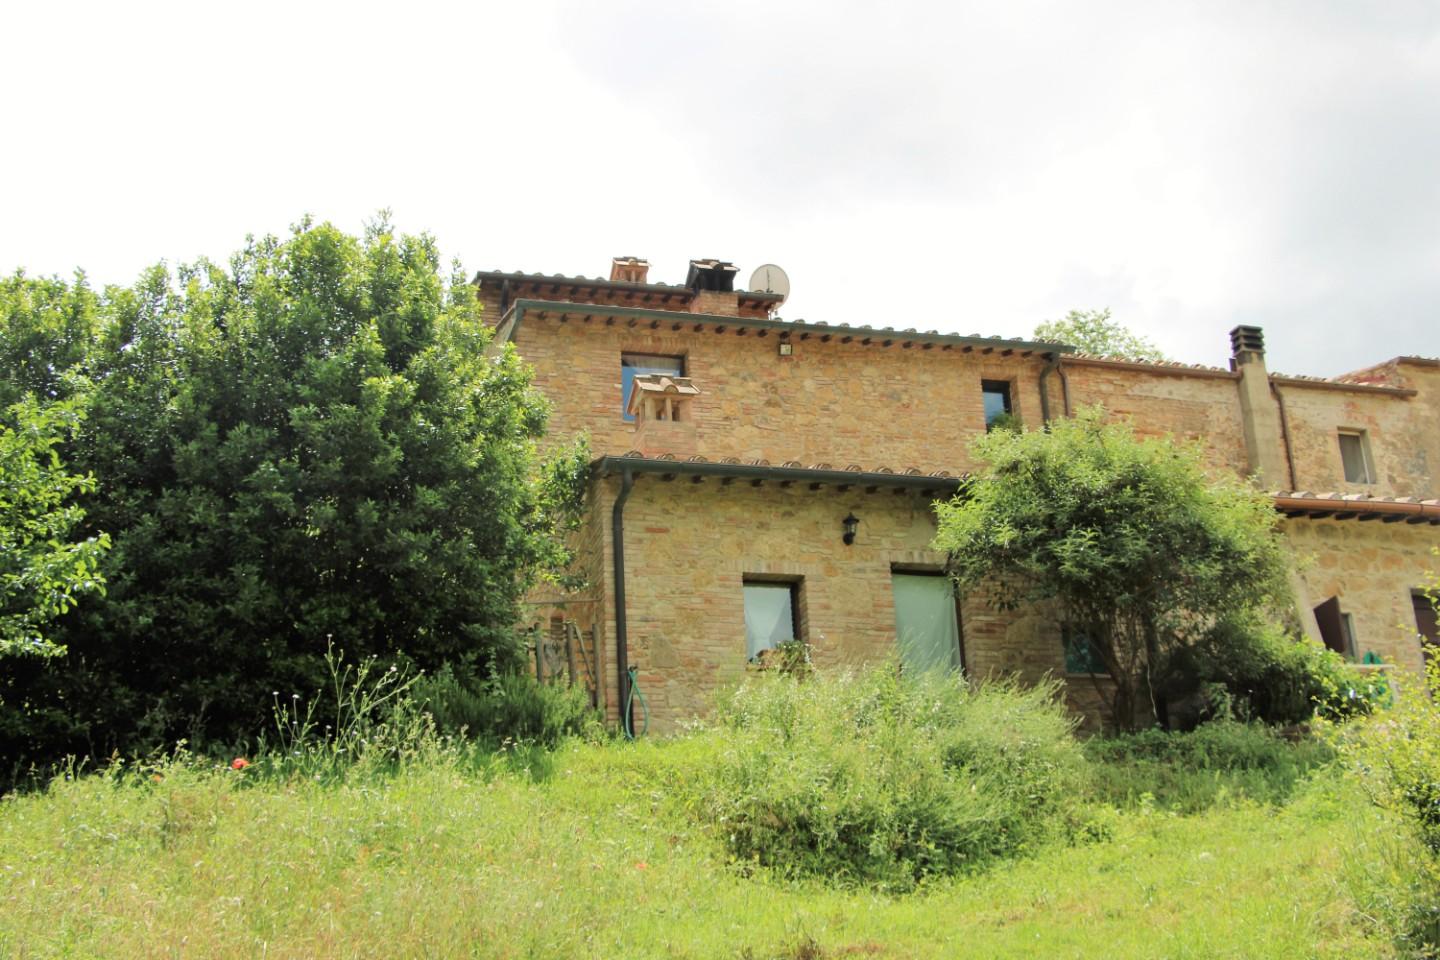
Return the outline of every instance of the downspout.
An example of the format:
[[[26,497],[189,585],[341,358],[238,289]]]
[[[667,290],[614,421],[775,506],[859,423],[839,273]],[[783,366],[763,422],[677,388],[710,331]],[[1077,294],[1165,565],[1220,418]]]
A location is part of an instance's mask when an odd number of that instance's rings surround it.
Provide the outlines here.
[[[1289,489],[1294,492],[1298,489],[1295,465],[1284,397],[1273,378],[1270,382],[1270,389],[1276,400],[1278,405],[1282,442],[1285,454],[1290,484]]]
[[[616,647],[619,698],[618,703],[622,732],[629,736],[633,735],[633,716],[629,715],[629,689],[627,620],[625,590],[624,542],[623,518],[624,508],[633,487],[634,475],[631,470],[622,470],[620,491],[614,503],[612,515],[612,529]]]
[[[1059,353],[1053,352],[1047,355],[1047,363],[1040,373],[1038,384],[1043,424],[1048,428],[1051,418],[1047,380],[1051,373],[1059,367]]]
[[[1068,384],[1068,377],[1062,366],[1063,354],[1057,353],[1055,359],[1055,370],[1060,381],[1062,394],[1062,411],[1064,416],[1068,418],[1072,415],[1070,392]]]

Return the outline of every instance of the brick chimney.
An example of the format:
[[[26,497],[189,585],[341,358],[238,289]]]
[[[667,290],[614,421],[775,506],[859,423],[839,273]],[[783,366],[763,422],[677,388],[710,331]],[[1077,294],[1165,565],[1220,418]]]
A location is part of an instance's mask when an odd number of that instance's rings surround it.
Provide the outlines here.
[[[734,290],[735,275],[739,269],[730,263],[711,259],[690,261],[686,284],[694,293],[689,309],[693,313],[733,316],[739,316],[739,299]]]
[[[1241,414],[1249,467],[1266,490],[1284,489],[1289,486],[1278,403],[1272,394],[1265,358],[1263,333],[1260,327],[1241,325],[1230,332],[1232,348],[1231,369],[1241,374],[1238,384]]]
[[[612,259],[610,278],[611,282],[642,283],[647,282],[649,264],[645,259],[629,256],[617,256]]]

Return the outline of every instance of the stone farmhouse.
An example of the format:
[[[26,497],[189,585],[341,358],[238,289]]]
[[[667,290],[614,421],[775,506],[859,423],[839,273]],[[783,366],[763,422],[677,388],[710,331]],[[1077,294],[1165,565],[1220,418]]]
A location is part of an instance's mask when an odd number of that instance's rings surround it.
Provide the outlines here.
[[[1440,360],[1401,356],[1330,380],[1269,373],[1260,328],[1232,330],[1230,369],[1082,355],[1062,344],[920,331],[929,318],[891,308],[865,325],[786,321],[775,316],[779,295],[735,289],[733,264],[693,260],[682,286],[650,282],[646,260],[619,256],[606,279],[481,271],[475,281],[498,347],[512,343],[553,405],[550,434],[557,442],[586,431],[595,455],[578,555],[588,586],[572,595],[542,589],[532,598],[541,672],[569,671],[616,723],[633,674],[648,702],[652,729],[664,730],[706,709],[717,689],[740,678],[761,652],[794,637],[807,640],[818,665],[882,658],[899,648],[902,662],[957,665],[969,675],[1061,676],[1074,707],[1093,716],[1100,703],[1085,649],[1067,645],[1063,625],[1037,613],[1001,615],[978,598],[955,598],[932,543],[935,500],[951,496],[972,464],[967,443],[1002,413],[1033,427],[1092,403],[1131,420],[1139,433],[1201,440],[1210,470],[1254,477],[1273,497],[1293,552],[1298,614],[1306,631],[1344,655],[1418,670],[1422,665],[1422,637],[1436,640],[1436,621],[1419,593],[1440,537]]]

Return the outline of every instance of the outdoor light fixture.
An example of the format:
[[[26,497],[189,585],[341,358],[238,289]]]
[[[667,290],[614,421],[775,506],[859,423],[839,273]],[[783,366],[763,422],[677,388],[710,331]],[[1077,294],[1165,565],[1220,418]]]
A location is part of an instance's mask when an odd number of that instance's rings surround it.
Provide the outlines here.
[[[855,539],[859,520],[851,513],[846,516],[842,521],[843,527],[843,542],[847,545],[852,545]]]
[[[786,357],[792,356],[794,347],[793,343],[788,340],[780,340],[778,346],[778,352],[779,356]]]

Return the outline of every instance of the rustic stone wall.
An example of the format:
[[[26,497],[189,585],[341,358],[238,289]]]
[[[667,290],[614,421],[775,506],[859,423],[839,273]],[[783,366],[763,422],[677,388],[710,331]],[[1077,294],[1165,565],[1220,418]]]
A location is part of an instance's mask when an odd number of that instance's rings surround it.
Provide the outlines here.
[[[742,581],[748,575],[798,579],[805,631],[816,663],[825,668],[870,661],[890,655],[895,647],[894,609],[890,578],[893,565],[940,570],[944,558],[928,549],[936,528],[930,503],[911,493],[819,490],[766,484],[672,481],[648,475],[638,478],[624,511],[629,655],[651,707],[652,728],[668,729],[683,718],[706,712],[720,688],[740,681],[747,670]],[[841,519],[851,512],[861,520],[854,545],[843,545]],[[612,503],[619,480],[609,479],[604,499]]]
[[[1367,493],[1374,496],[1430,498],[1436,495],[1435,471],[1440,468],[1440,412],[1433,392],[1411,398],[1360,389],[1344,390],[1316,385],[1291,384],[1280,386],[1290,427],[1295,474],[1295,489],[1319,492]],[[1366,434],[1375,475],[1374,484],[1349,483],[1345,480],[1337,432],[1343,428],[1364,430]]]
[[[1285,521],[1284,529],[1296,562],[1298,603],[1307,610],[1333,596],[1338,596],[1342,611],[1353,614],[1359,654],[1374,650],[1387,663],[1418,671],[1423,665],[1411,593],[1426,583],[1426,572],[1440,569],[1440,559],[1432,552],[1440,543],[1440,534],[1434,526],[1370,521],[1296,518]]]
[[[729,456],[783,463],[883,466],[959,473],[973,466],[967,443],[985,428],[981,379],[1011,381],[1014,412],[1030,425],[1041,423],[1038,379],[1044,360],[963,352],[931,347],[830,342],[796,341],[792,357],[778,356],[777,337],[731,327],[719,334],[708,326],[697,334],[688,324],[682,331],[616,322],[544,319],[527,315],[514,340],[521,355],[535,367],[537,387],[546,393],[553,405],[552,434],[560,438],[588,429],[595,454],[622,454],[636,447],[636,425],[622,420],[621,353],[684,356],[685,373],[702,392],[692,402],[695,449],[712,461]],[[1051,395],[1058,410],[1057,382],[1051,377]]]
[[[683,324],[531,316],[514,340],[552,404],[551,436],[559,443],[587,430],[595,454],[659,453],[802,464],[960,472],[974,468],[967,444],[984,429],[981,379],[1010,381],[1015,414],[1038,427],[1043,358],[912,346],[839,342],[862,332],[837,328],[831,342],[795,338],[793,357],[780,357],[775,334]],[[801,577],[805,630],[821,665],[873,660],[894,651],[894,615],[890,576],[896,563],[938,568],[941,558],[927,549],[935,528],[930,506],[913,494],[811,491],[807,488],[642,476],[625,512],[630,653],[659,730],[706,709],[719,688],[745,675],[742,575]],[[1401,361],[1366,372],[1369,382],[1418,391],[1413,395],[1282,382],[1298,489],[1424,498],[1436,496],[1435,470],[1440,461],[1440,365]],[[1406,668],[1420,665],[1409,591],[1423,582],[1440,529],[1399,523],[1295,519],[1284,524],[1295,554],[1302,612],[1334,594],[1354,617],[1360,646]],[[1250,475],[1236,376],[1225,371],[1080,359],[1064,363],[1071,407],[1097,402],[1131,421],[1141,435],[1170,435],[1203,443],[1207,466],[1218,474]],[[978,595],[961,603],[966,665],[969,676],[1015,675],[1030,681],[1064,674],[1059,624],[1042,612],[1000,614]],[[578,543],[589,585],[578,603],[559,608],[599,636],[606,705],[612,722],[619,716],[610,520],[619,481],[613,477],[596,481]],[[685,372],[701,390],[687,419],[642,435],[621,417],[621,353],[684,356]],[[1378,483],[1345,485],[1335,431],[1341,426],[1367,430]],[[1088,676],[1067,679],[1069,701],[1093,722],[1103,698]],[[862,521],[855,546],[841,544],[840,519],[852,510]],[[1061,377],[1048,377],[1051,413],[1062,413]]]
[[[1249,473],[1236,377],[1223,372],[1137,364],[1121,364],[1083,359],[1065,362],[1072,407],[1099,404],[1112,414],[1129,419],[1139,435],[1149,437],[1169,435],[1182,440],[1202,442],[1207,465],[1215,471],[1244,475]]]

